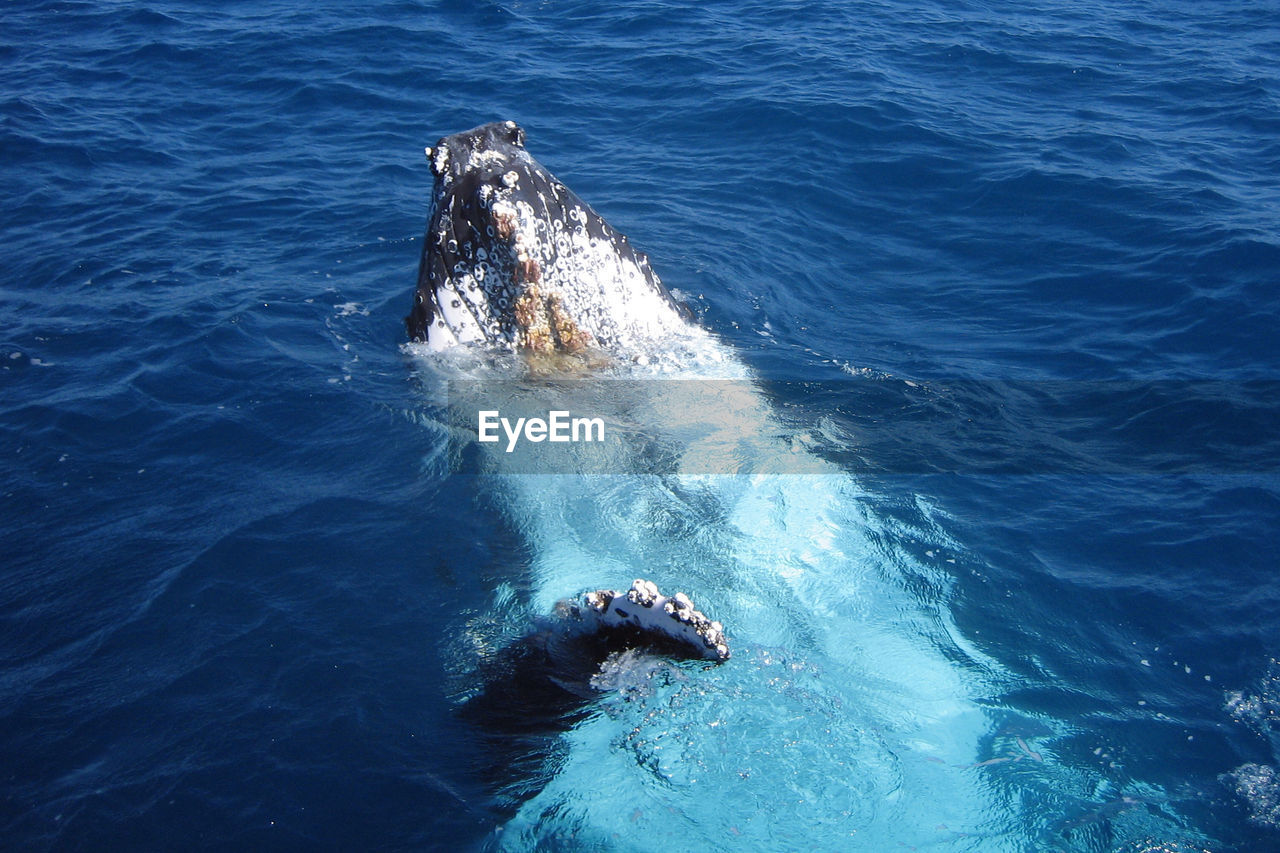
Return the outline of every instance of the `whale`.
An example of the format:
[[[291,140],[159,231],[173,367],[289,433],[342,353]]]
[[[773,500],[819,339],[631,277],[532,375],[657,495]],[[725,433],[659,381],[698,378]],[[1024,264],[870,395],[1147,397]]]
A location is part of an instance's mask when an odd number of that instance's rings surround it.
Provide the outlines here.
[[[463,342],[517,347],[535,353],[577,353],[593,347],[624,349],[682,326],[684,313],[653,271],[646,256],[526,152],[524,130],[511,121],[489,124],[443,138],[426,152],[435,178],[432,213],[425,235],[414,302],[406,321],[409,337],[439,351]]]
[[[1013,749],[984,701],[1005,673],[958,629],[948,606],[949,575],[931,555],[956,545],[929,524],[928,501],[918,497],[922,527],[877,512],[875,495],[851,473],[807,450],[805,427],[778,410],[734,348],[697,322],[655,275],[647,256],[528,154],[525,131],[514,122],[496,122],[444,137],[427,149],[434,185],[404,348],[422,374],[454,389],[462,380],[511,399],[546,391],[548,362],[572,377],[572,402],[633,430],[608,448],[604,466],[524,468],[439,412],[432,428],[441,436],[462,432],[467,452],[478,454],[477,511],[490,512],[522,542],[522,564],[487,593],[487,605],[460,622],[452,649],[459,713],[482,730],[495,754],[485,761],[506,796],[483,850],[661,850],[669,848],[1014,851],[1052,848],[1055,838],[1029,838],[1017,790],[1000,775],[1012,762],[995,762]],[[1033,739],[1023,748],[1052,756]]]

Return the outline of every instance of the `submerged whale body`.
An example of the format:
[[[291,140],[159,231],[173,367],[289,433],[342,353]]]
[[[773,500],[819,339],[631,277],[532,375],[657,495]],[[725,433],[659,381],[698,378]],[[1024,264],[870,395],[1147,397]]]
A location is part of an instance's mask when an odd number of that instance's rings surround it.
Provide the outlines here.
[[[526,152],[524,130],[511,121],[485,125],[440,139],[427,153],[435,179],[432,210],[426,231],[413,307],[406,320],[409,337],[435,351],[470,342],[538,352],[579,352],[593,348],[620,350],[682,324],[682,311],[651,269],[647,257]]]

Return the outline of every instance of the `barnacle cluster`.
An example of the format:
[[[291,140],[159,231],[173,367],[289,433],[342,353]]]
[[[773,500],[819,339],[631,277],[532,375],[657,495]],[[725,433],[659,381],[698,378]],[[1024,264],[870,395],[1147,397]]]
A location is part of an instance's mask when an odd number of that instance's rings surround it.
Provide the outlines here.
[[[583,352],[595,342],[590,333],[580,328],[566,310],[562,298],[557,294],[544,295],[536,283],[529,283],[515,302],[514,314],[519,346],[534,354],[560,353],[575,354]]]
[[[662,595],[652,582],[638,578],[625,593],[609,590],[599,590],[585,593],[581,598],[582,606],[578,612],[594,616],[601,624],[617,627],[631,627],[644,631],[656,632],[684,642],[696,648],[701,656],[711,660],[722,661],[730,659],[730,650],[721,623],[712,620],[695,608],[691,600],[682,592],[668,598]]]

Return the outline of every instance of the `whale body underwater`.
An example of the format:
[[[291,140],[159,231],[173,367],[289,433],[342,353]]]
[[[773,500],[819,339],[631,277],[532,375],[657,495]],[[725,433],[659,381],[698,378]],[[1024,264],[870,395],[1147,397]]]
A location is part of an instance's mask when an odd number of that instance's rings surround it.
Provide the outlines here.
[[[456,645],[457,665],[472,678],[456,693],[460,712],[493,736],[501,805],[486,850],[628,850],[721,849],[1015,851],[1037,849],[1010,793],[987,776],[989,758],[1017,751],[979,699],[992,693],[1000,667],[971,646],[954,626],[944,596],[919,596],[921,579],[944,591],[949,579],[896,541],[944,534],[910,530],[871,511],[866,490],[852,475],[812,455],[752,382],[752,373],[727,345],[692,320],[652,270],[647,257],[527,153],[524,130],[501,121],[443,138],[427,151],[435,181],[405,349],[431,377],[539,386],[551,370],[570,375],[586,400],[644,419],[646,441],[621,444],[604,474],[560,470],[531,477],[492,455],[477,485],[521,541],[528,557],[519,577],[494,589],[484,612],[469,618]],[[724,471],[705,466],[709,446],[731,458]],[[778,463],[805,456],[802,474]]]

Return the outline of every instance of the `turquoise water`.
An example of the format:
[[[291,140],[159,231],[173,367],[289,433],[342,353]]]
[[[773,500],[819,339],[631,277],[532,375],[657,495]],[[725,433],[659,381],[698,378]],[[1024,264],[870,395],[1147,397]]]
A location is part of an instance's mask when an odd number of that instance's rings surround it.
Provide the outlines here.
[[[1275,377],[1280,204],[1280,14],[1266,4],[737,3],[714,4],[440,3],[309,4],[9,3],[0,29],[0,164],[5,188],[0,350],[0,835],[9,849],[655,849],[671,834],[712,849],[1166,850],[1259,851],[1280,848],[1280,629],[1274,536],[1280,512],[1265,382]],[[754,411],[831,468],[816,481],[483,478],[449,475],[428,365],[402,345],[432,181],[421,147],[485,121],[510,118],[526,127],[531,153],[639,246],[739,367],[768,382]],[[632,660],[585,700],[557,705],[526,691],[504,716],[473,713],[475,696],[502,683],[506,650],[562,596],[643,576],[684,590],[727,627],[735,658],[716,669]],[[1114,469],[1113,436],[1185,434],[1216,410],[1231,428],[1229,447]],[[1027,434],[1061,455],[997,466]],[[988,416],[989,433],[935,429],[958,414]]]

